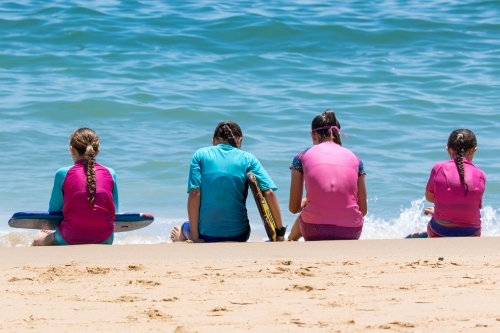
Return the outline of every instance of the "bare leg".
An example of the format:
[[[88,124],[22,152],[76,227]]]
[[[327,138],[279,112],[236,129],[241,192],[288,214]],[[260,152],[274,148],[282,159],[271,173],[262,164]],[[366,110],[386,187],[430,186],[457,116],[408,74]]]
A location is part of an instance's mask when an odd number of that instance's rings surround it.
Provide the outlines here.
[[[299,224],[300,214],[299,214],[294,223],[290,231],[290,233],[288,237],[288,241],[298,241],[302,236]]]
[[[32,246],[47,246],[58,245],[55,241],[54,237],[55,233],[54,231],[48,230],[40,230],[35,236]]]
[[[175,226],[171,232],[171,238],[172,242],[179,242],[179,241],[183,242],[187,240],[185,236],[184,236],[182,232],[181,227],[177,226]]]

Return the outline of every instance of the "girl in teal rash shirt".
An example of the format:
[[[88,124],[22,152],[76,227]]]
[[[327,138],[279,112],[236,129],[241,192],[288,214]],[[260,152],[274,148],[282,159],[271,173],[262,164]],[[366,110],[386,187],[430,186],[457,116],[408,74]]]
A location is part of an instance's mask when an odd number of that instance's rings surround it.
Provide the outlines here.
[[[277,188],[265,170],[255,156],[240,149],[243,136],[240,128],[235,122],[221,122],[216,126],[212,142],[213,146],[198,149],[193,156],[190,167],[188,186],[188,212],[189,222],[184,223],[181,227],[174,227],[171,234],[171,238],[173,242],[186,240],[212,242],[222,242],[227,241],[246,242],[250,235],[250,227],[246,207],[246,200],[248,193],[248,186],[246,178],[246,172],[252,172],[255,176],[272,212],[276,225],[279,230],[283,229],[279,203],[274,192]]]

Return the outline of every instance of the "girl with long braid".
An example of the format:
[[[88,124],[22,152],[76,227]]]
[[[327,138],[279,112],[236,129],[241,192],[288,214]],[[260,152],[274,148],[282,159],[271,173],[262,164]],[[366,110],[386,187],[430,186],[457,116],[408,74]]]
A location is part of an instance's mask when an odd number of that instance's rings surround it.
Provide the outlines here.
[[[294,241],[303,237],[306,241],[359,239],[367,210],[367,194],[365,182],[365,173],[362,161],[352,152],[342,146],[340,124],[333,110],[327,110],[313,119],[311,126],[311,137],[314,145],[295,156],[291,166],[291,178],[289,208],[292,213],[300,213],[292,228],[288,239]],[[303,198],[304,183],[306,191],[306,198]]]
[[[170,234],[173,242],[186,240],[210,242],[246,242],[249,238],[251,232],[247,214],[246,203],[248,188],[246,173],[250,171],[254,174],[265,197],[274,219],[280,240],[282,240],[286,229],[282,224],[279,202],[274,192],[278,189],[256,157],[251,154],[240,149],[243,137],[241,129],[236,123],[229,121],[220,123],[216,126],[212,140],[212,146],[199,149],[194,153],[190,167],[188,185],[188,201],[187,206],[189,222],[185,222],[182,226],[175,226]]]
[[[73,132],[70,138],[70,145],[69,149],[74,162],[72,166],[59,169],[56,173],[52,193],[49,204],[49,212],[63,212],[63,219],[55,232],[42,230],[35,237],[33,245],[62,245],[85,244],[112,244],[114,235],[114,223],[115,213],[118,209],[118,192],[115,172],[111,169],[96,163],[95,158],[99,151],[99,139],[96,133],[88,128],[79,128]]]
[[[426,188],[425,196],[427,201],[434,203],[434,207],[429,207],[424,210],[424,214],[433,216],[427,226],[427,232],[418,232],[405,237],[408,238],[445,237],[464,237],[481,235],[481,219],[480,210],[482,206],[482,197],[485,190],[486,178],[485,173],[473,164],[472,160],[477,149],[477,140],[473,132],[467,129],[457,129],[450,134],[446,149],[450,159],[436,163],[432,168]]]

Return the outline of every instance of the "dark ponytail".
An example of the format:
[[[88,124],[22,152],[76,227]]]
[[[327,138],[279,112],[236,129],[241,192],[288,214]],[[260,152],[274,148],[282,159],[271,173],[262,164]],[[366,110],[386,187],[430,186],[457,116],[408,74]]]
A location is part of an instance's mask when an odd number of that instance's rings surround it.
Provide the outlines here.
[[[447,146],[456,152],[457,156],[456,162],[461,182],[465,187],[465,196],[468,192],[468,185],[465,179],[465,172],[463,160],[465,154],[476,147],[477,147],[477,142],[475,134],[471,131],[466,129],[457,129],[451,133],[449,137]]]
[[[338,145],[342,146],[342,144],[339,131],[326,128],[324,129],[320,129],[315,131],[315,129],[330,126],[336,126],[340,130],[341,126],[335,114],[331,109],[327,109],[325,112],[319,115],[314,118],[311,124],[311,130],[319,134],[320,138],[319,142],[321,143],[327,141],[332,141]]]
[[[240,148],[236,140],[239,138],[242,138],[242,132],[240,126],[233,122],[230,121],[226,122],[222,122],[217,125],[214,132],[213,139],[217,141],[228,142],[232,146],[236,148]]]

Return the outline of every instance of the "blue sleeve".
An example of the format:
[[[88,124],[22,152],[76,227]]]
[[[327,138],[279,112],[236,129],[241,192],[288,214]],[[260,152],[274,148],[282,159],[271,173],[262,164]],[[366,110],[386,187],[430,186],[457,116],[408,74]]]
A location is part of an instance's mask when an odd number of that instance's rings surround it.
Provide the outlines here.
[[[63,205],[64,201],[63,194],[63,184],[68,171],[72,167],[65,167],[67,168],[62,168],[57,171],[55,175],[53,189],[52,188],[51,199],[50,197],[48,212],[63,212]]]
[[[113,199],[115,207],[115,212],[119,212],[119,199],[118,190],[117,179],[115,171],[112,169],[107,167],[105,168],[109,171],[112,176],[114,184],[113,191]]]
[[[364,165],[360,158],[358,157],[359,164],[358,171],[358,177],[366,175],[365,168],[364,170]]]
[[[303,169],[302,162],[304,154],[311,148],[308,148],[295,156],[289,168],[290,170],[294,170],[299,172],[303,174]]]
[[[201,191],[201,161],[199,151],[197,151],[193,156],[192,160],[191,161],[189,175],[188,184],[188,188],[187,193],[188,193],[193,189],[200,189]]]
[[[261,191],[265,191],[271,189],[274,191],[278,190],[276,186],[261,164],[255,156],[248,154],[249,158],[249,168],[246,172],[252,172],[255,176],[260,187]]]

